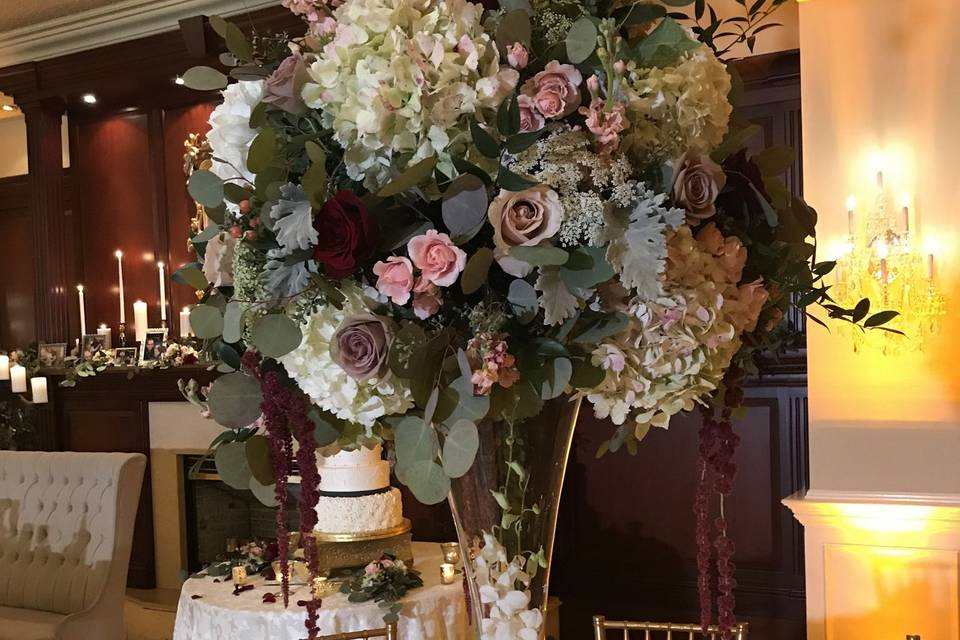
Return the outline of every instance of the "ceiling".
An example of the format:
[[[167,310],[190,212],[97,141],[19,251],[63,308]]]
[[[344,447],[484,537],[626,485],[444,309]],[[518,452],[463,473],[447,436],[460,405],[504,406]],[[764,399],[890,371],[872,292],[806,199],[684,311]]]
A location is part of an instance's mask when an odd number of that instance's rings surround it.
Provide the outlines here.
[[[104,7],[114,4],[117,0],[1,0],[0,5],[0,33],[55,19],[68,17],[83,11]]]

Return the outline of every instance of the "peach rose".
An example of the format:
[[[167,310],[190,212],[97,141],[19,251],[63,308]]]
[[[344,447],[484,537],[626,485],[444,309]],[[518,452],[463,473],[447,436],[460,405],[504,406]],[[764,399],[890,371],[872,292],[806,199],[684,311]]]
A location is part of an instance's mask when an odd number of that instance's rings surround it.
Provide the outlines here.
[[[434,229],[430,229],[423,235],[417,236],[411,239],[408,244],[408,252],[415,266],[421,270],[423,278],[440,287],[448,287],[454,284],[466,265],[467,256],[465,252],[455,245],[447,234],[438,232]]]
[[[409,301],[414,282],[413,266],[408,258],[396,256],[390,256],[386,262],[380,261],[373,266],[373,273],[378,276],[376,287],[380,293],[391,298],[395,304],[404,305]]]
[[[536,246],[548,241],[559,231],[563,216],[563,209],[558,194],[547,185],[538,185],[521,192],[501,191],[488,208],[488,218],[494,230],[495,255],[502,269],[513,276],[522,277],[530,272],[530,265],[510,257],[509,250],[517,246]]]
[[[442,302],[441,293],[439,287],[433,283],[421,277],[417,281],[413,289],[414,295],[413,306],[414,314],[421,320],[425,320],[438,312]]]
[[[518,96],[518,102],[520,114],[520,127],[522,132],[529,132],[538,131],[544,127],[545,121],[543,117],[538,111],[534,102],[534,99],[526,95],[522,94]]]
[[[715,201],[727,182],[723,169],[708,156],[693,153],[689,153],[675,163],[676,167],[671,195],[676,204],[686,210],[688,220],[696,224],[715,215]]]
[[[547,64],[546,68],[525,83],[522,88],[522,93],[531,97],[540,113],[548,118],[558,118],[565,117],[574,112],[581,103],[580,86],[583,81],[582,75],[574,66],[567,64],[561,64],[555,60]]]

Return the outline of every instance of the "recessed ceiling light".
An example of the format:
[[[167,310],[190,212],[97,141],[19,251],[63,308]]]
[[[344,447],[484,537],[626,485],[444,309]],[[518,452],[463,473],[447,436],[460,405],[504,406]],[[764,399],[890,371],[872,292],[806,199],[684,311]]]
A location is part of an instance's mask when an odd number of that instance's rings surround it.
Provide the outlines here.
[[[81,99],[84,103],[89,104],[97,104],[97,97],[93,94],[89,93],[83,95]]]
[[[177,76],[173,82],[177,85],[184,85],[185,83],[184,79],[180,76]]]
[[[11,105],[7,104],[5,104],[0,107],[4,111],[11,112],[15,111],[15,107]]]

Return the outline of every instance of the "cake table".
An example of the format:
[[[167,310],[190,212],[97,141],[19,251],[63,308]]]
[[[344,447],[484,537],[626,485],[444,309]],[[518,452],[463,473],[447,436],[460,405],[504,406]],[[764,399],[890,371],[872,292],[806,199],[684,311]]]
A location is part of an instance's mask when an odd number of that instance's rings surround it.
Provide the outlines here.
[[[291,587],[290,608],[284,609],[280,597],[275,604],[263,604],[263,595],[268,592],[279,593],[279,586],[267,586],[261,577],[251,577],[248,582],[256,587],[234,597],[231,581],[215,583],[211,577],[189,579],[184,584],[179,601],[173,640],[300,640],[305,637],[305,608],[296,605],[297,601],[310,598],[308,586]],[[442,554],[439,544],[414,542],[415,569],[421,572],[425,586],[409,592],[403,600],[399,624],[400,637],[406,640],[461,640],[468,637],[466,604],[461,582],[448,585],[440,584],[440,569]],[[349,604],[346,594],[338,594],[324,598],[319,614],[318,626],[322,635],[382,627],[382,611],[376,602]]]

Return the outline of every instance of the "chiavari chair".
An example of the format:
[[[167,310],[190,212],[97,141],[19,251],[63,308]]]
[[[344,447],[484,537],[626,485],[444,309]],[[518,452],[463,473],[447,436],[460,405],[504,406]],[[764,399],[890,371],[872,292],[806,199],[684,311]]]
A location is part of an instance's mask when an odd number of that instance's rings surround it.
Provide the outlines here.
[[[343,633],[325,636],[321,636],[318,640],[363,640],[377,638],[384,638],[387,640],[399,640],[398,628],[396,623],[390,623],[384,628]]]
[[[607,630],[623,630],[623,640],[641,640],[635,636],[631,636],[631,631],[639,631],[643,632],[642,640],[653,640],[658,637],[664,637],[661,632],[665,633],[666,640],[696,640],[707,636],[711,640],[719,640],[721,631],[715,626],[708,627],[706,636],[703,633],[702,628],[698,625],[684,624],[618,621],[606,620],[605,616],[594,616],[595,640],[607,640]],[[733,629],[735,640],[746,640],[748,636],[749,623],[740,623]],[[654,632],[658,633],[655,637]]]

